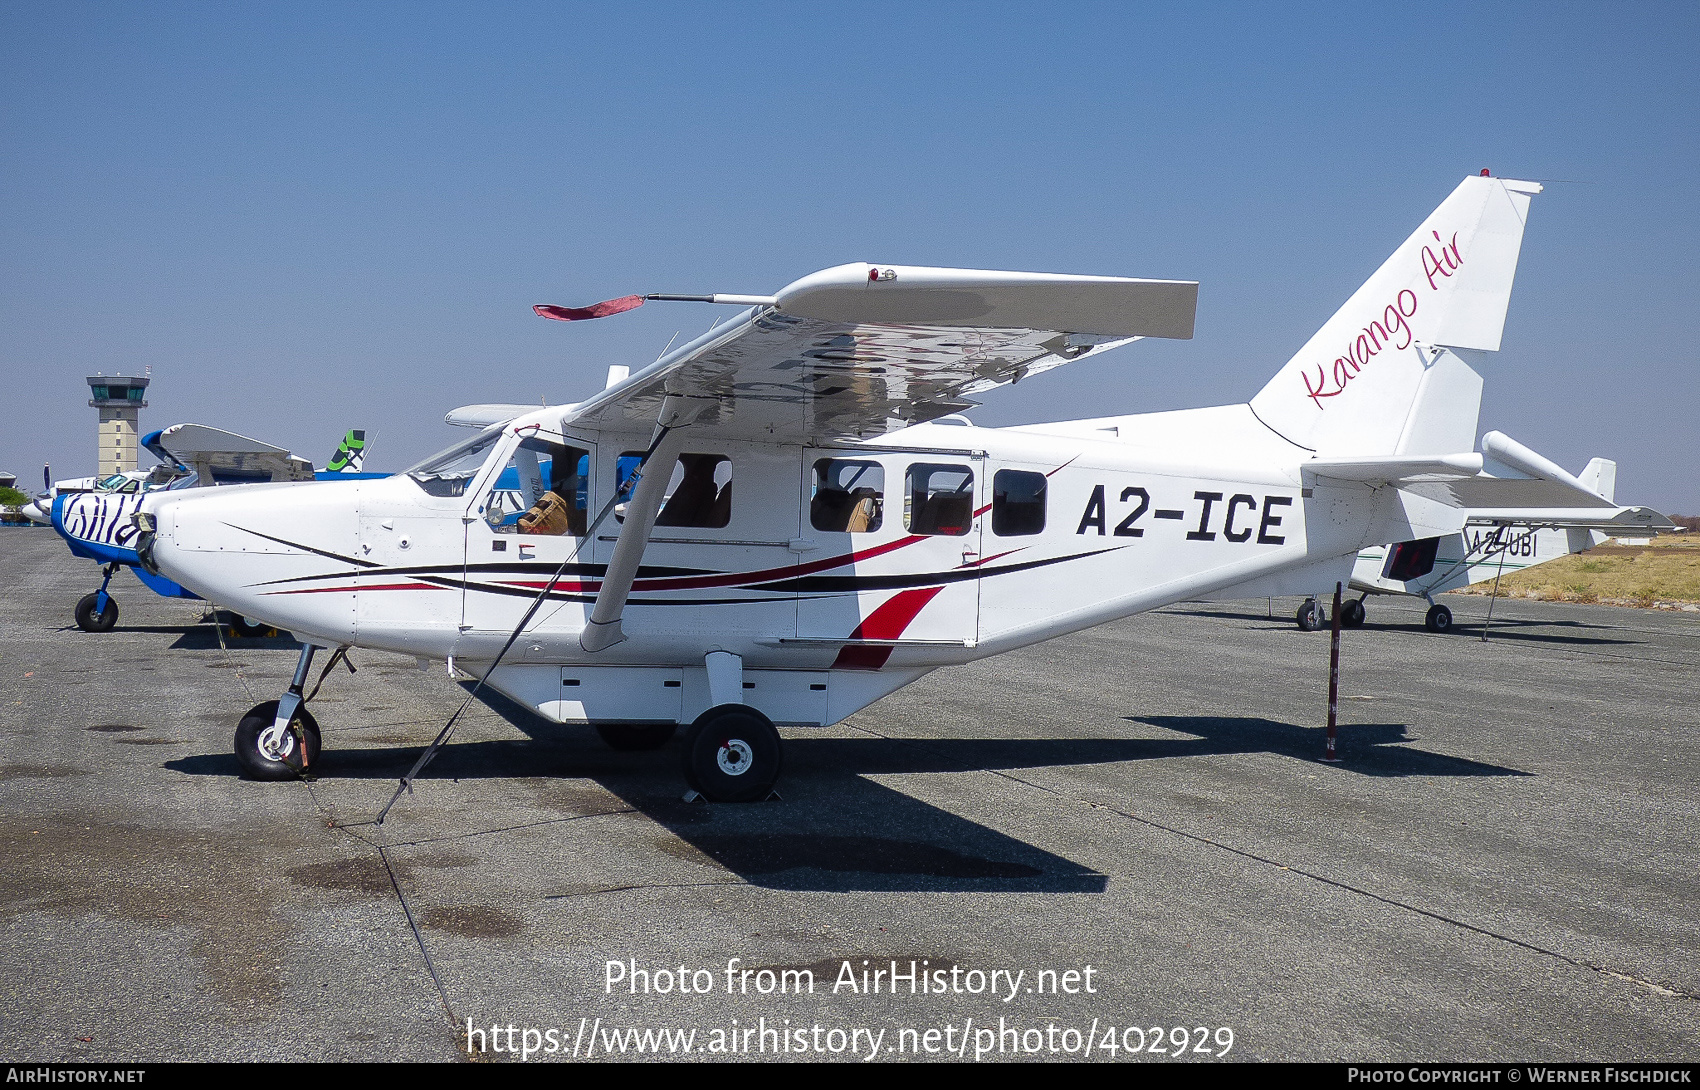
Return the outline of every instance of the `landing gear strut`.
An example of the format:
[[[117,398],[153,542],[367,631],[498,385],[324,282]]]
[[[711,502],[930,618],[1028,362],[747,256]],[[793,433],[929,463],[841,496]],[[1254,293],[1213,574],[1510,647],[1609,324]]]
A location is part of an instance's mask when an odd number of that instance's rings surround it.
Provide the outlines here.
[[[107,564],[103,569],[103,581],[98,591],[84,596],[76,605],[74,613],[77,625],[83,630],[93,632],[107,632],[115,626],[119,613],[117,601],[108,593],[108,584],[120,565]]]
[[[245,773],[251,778],[261,780],[291,780],[308,771],[317,761],[321,747],[321,737],[317,721],[305,707],[306,701],[319,690],[317,684],[311,694],[303,694],[316,646],[304,644],[290,686],[279,700],[265,701],[252,708],[240,721],[235,734],[235,753]],[[344,649],[337,649],[319,679],[320,683],[339,659],[348,664]]]

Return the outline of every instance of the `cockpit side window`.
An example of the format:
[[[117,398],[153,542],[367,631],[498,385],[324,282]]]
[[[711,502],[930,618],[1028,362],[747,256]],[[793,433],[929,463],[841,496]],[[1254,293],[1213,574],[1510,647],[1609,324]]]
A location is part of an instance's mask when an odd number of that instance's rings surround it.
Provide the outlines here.
[[[810,502],[810,522],[814,529],[830,532],[871,532],[880,529],[883,519],[884,471],[878,462],[846,459],[819,459],[814,464],[813,493]]]
[[[586,533],[590,451],[583,449],[529,436],[519,442],[507,464],[497,476],[484,509],[484,517],[495,533],[503,534],[582,537]]]

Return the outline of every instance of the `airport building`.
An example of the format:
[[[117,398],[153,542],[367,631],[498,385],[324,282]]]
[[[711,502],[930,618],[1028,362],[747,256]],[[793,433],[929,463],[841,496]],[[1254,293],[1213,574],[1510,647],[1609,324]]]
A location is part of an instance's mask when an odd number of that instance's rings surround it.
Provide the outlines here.
[[[130,377],[97,375],[86,379],[91,391],[89,405],[99,410],[97,473],[101,477],[137,469],[139,458],[139,411],[147,406],[144,396],[150,380],[147,376]]]

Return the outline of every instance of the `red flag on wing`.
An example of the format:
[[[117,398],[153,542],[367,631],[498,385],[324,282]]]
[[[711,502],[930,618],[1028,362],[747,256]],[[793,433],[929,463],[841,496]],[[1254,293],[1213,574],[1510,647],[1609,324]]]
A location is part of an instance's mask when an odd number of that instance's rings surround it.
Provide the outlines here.
[[[573,308],[542,304],[534,305],[534,312],[540,316],[554,320],[571,321],[594,319],[628,311],[643,305],[645,298],[640,295],[630,295],[578,308]]]

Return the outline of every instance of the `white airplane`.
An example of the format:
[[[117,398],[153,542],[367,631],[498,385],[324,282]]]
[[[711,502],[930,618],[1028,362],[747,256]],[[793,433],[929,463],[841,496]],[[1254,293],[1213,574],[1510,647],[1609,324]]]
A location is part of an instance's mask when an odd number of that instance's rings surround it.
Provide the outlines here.
[[[1555,502],[1572,505],[1539,512],[1467,510],[1465,529],[1459,533],[1374,547],[1359,552],[1347,589],[1359,592],[1359,598],[1341,603],[1341,626],[1360,627],[1367,617],[1363,602],[1371,595],[1399,595],[1424,598],[1429,604],[1424,626],[1436,634],[1451,631],[1452,615],[1449,607],[1434,600],[1435,595],[1521,571],[1592,548],[1615,535],[1645,536],[1675,530],[1671,519],[1647,507],[1618,507],[1614,501],[1616,462],[1594,457],[1582,473],[1573,478],[1536,453],[1497,431],[1483,436],[1484,463],[1498,476],[1523,475],[1547,481],[1559,490]],[[1313,631],[1330,623],[1318,599],[1309,598],[1300,606],[1295,619],[1302,630]]]
[[[1191,337],[1197,284],[1158,280],[852,264],[813,273],[768,296],[686,296],[748,309],[581,403],[506,415],[401,475],[347,485],[261,486],[148,496],[138,517],[142,562],[203,596],[294,633],[304,644],[290,689],[243,716],[235,740],[241,765],[255,778],[291,778],[316,760],[320,733],[301,699],[315,649],[373,648],[442,661],[556,722],[593,725],[615,747],[657,747],[685,723],[684,778],[710,800],[765,799],[781,770],[780,726],[829,726],[941,666],[965,663],[1181,600],[1315,592],[1347,579],[1365,546],[1461,533],[1469,508],[1530,512],[1552,506],[1551,482],[1530,474],[1495,475],[1472,445],[1482,382],[1463,353],[1498,349],[1533,184],[1484,176],[1467,178],[1248,404],[993,430],[950,420],[970,395],[1145,337]],[[594,319],[668,296],[631,296],[586,308],[538,307],[549,318]],[[401,784],[404,788],[454,727],[453,717]],[[525,511],[507,503],[513,473]]]

